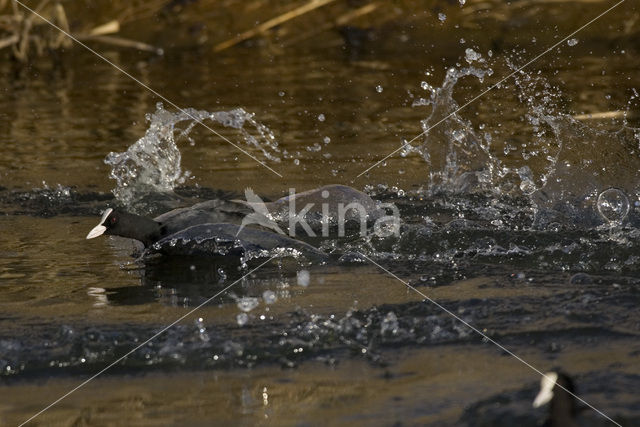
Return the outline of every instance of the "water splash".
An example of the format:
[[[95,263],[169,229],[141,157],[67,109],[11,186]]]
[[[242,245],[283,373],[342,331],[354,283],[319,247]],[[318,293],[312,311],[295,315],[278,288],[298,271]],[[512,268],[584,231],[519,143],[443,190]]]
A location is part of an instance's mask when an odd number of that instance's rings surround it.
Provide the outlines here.
[[[475,104],[486,123],[477,123],[467,109],[457,111],[460,107],[454,97],[454,91],[462,79],[475,78],[482,83],[485,78],[493,74],[493,67],[506,67],[505,73],[518,70],[526,60],[523,53],[513,52],[503,65],[489,55],[487,59],[471,48],[466,48],[464,57],[469,67],[448,69],[440,88],[425,81],[419,85],[428,95],[414,100],[413,107],[429,106],[431,111],[421,124],[423,132],[421,142],[403,150],[403,157],[416,152],[427,164],[427,194],[487,192],[496,195],[526,196],[539,210],[551,209],[563,211],[568,221],[587,215],[591,221],[599,215],[606,221],[610,221],[599,211],[598,194],[613,186],[633,199],[628,203],[634,207],[640,192],[640,130],[631,126],[625,117],[619,128],[611,130],[611,125],[580,122],[567,112],[566,100],[560,88],[554,86],[539,73],[519,71]],[[497,93],[518,101],[518,106],[505,114],[499,102],[494,102]],[[502,126],[502,116],[513,115],[508,126]],[[638,96],[634,93],[627,109],[633,111],[632,103]]]
[[[126,206],[135,207],[136,202],[149,193],[165,193],[171,191],[191,176],[189,171],[183,172],[181,162],[182,157],[177,142],[182,139],[189,139],[190,132],[200,122],[211,122],[238,130],[245,144],[252,152],[259,151],[266,161],[280,162],[278,143],[270,130],[255,120],[253,115],[240,108],[229,111],[211,112],[189,108],[175,112],[164,109],[162,104],[158,102],[155,113],[147,115],[149,126],[144,136],[134,143],[123,153],[110,152],[104,162],[111,167],[110,177],[116,181],[116,186],[113,192],[117,199]]]
[[[238,308],[244,312],[249,312],[258,307],[259,303],[260,303],[258,298],[254,297],[242,297],[237,300],[237,304]]]
[[[607,221],[613,224],[617,223],[618,224],[622,222],[628,215],[630,208],[629,200],[624,192],[615,188],[610,188],[600,193],[597,199],[597,208],[600,215]]]
[[[499,167],[499,160],[489,150],[490,141],[485,140],[476,133],[471,122],[456,112],[459,106],[453,97],[454,88],[460,79],[467,76],[474,76],[481,81],[494,73],[491,68],[466,67],[461,69],[450,68],[441,87],[435,88],[425,83],[420,86],[429,93],[429,98],[420,98],[413,102],[413,106],[432,106],[432,113],[421,124],[423,132],[422,143],[416,146],[408,147],[402,152],[403,157],[414,151],[422,156],[429,166],[429,186],[431,190],[438,191],[464,192],[471,186],[492,182],[491,177]],[[470,62],[481,59],[480,55],[474,52],[467,55]]]

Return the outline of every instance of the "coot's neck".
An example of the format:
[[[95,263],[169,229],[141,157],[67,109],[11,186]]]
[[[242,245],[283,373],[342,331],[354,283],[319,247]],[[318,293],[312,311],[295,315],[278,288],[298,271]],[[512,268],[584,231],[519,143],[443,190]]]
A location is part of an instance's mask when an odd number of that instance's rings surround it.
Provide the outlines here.
[[[553,426],[572,427],[577,426],[575,419],[577,411],[573,397],[557,387],[555,391],[556,395],[552,400],[550,406],[550,411],[549,415],[550,425]]]
[[[142,242],[147,247],[151,245],[161,238],[163,234],[163,229],[162,224],[149,218],[142,216],[126,212],[120,212],[117,226],[112,229],[110,234],[117,235],[123,237],[131,238]]]

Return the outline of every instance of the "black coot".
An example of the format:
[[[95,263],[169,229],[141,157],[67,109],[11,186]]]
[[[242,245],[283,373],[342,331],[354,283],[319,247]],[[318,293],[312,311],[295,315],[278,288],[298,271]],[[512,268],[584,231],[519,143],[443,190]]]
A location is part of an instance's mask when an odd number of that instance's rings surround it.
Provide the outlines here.
[[[130,213],[120,209],[109,208],[104,212],[99,224],[90,231],[86,238],[89,239],[97,237],[103,234],[132,238],[141,242],[147,247],[165,237],[195,225],[207,223],[240,223],[243,217],[251,212],[248,208],[236,203],[219,200],[212,200],[196,204],[190,207],[175,209],[151,219],[143,216]]]
[[[103,235],[112,235],[134,239],[142,243],[148,251],[172,255],[200,256],[213,255],[240,255],[248,251],[272,250],[278,248],[295,250],[313,259],[324,259],[327,255],[312,246],[284,235],[258,229],[240,226],[226,221],[240,222],[245,214],[249,212],[245,206],[239,205],[234,207],[232,203],[215,200],[197,204],[189,208],[182,208],[170,211],[153,219],[130,213],[120,209],[108,208],[104,213],[99,224],[90,231],[86,238],[90,239]]]
[[[285,234],[294,235],[289,228],[291,216],[301,216],[314,232],[319,233],[323,226],[323,220],[327,217],[332,224],[343,216],[346,221],[370,223],[385,214],[373,199],[364,193],[350,187],[341,185],[329,185],[312,190],[281,198],[273,202],[264,202],[249,189],[245,192],[248,201],[227,201],[218,199],[199,203],[190,207],[175,209],[152,219],[117,209],[107,209],[98,225],[89,232],[87,239],[106,234],[132,238],[141,242],[148,247],[166,237],[196,225],[205,224],[255,224],[262,225]]]
[[[541,381],[540,391],[534,401],[533,406],[537,408],[549,402],[549,416],[543,425],[550,427],[572,427],[577,426],[576,418],[579,412],[577,402],[575,396],[576,390],[572,379],[566,374],[560,371],[556,372],[552,371],[545,374]]]

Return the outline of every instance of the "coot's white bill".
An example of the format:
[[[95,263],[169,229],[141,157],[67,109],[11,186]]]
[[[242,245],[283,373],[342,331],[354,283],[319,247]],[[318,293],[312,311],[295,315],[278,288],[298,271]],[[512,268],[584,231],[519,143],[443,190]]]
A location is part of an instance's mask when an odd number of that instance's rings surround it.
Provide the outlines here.
[[[548,372],[542,377],[541,381],[540,390],[533,403],[533,407],[537,408],[549,402],[553,397],[553,389],[556,383],[558,378],[558,374],[554,372]]]
[[[101,218],[100,223],[91,230],[86,237],[86,239],[90,239],[103,235],[107,228],[103,225],[109,214],[114,210],[110,208],[107,209],[106,209]]]

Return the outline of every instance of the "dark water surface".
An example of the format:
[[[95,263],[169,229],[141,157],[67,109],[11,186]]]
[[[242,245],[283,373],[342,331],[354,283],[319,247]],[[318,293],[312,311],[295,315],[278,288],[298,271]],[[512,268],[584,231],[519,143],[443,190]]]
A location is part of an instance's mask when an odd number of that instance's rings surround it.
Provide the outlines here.
[[[19,424],[238,279],[236,285],[35,419],[34,425],[350,424],[375,425],[539,425],[546,411],[531,408],[540,376],[452,317],[452,313],[542,371],[560,367],[574,376],[580,396],[624,426],[640,424],[640,154],[639,99],[640,9],[630,0],[457,114],[446,116],[614,3],[607,2],[492,4],[488,12],[470,0],[465,4],[437,5],[420,16],[398,13],[391,23],[362,33],[355,29],[332,31],[292,47],[274,43],[242,45],[216,55],[207,47],[168,46],[162,57],[98,46],[107,58],[182,107],[224,113],[239,108],[255,115],[236,130],[209,119],[208,124],[283,176],[279,177],[199,125],[177,137],[190,121],[178,121],[174,109],[90,53],[76,47],[55,59],[44,57],[24,66],[3,57],[0,66],[0,340],[0,425]],[[241,278],[266,258],[241,265],[236,258],[132,258],[132,242],[119,238],[84,239],[107,206],[124,205],[141,212],[156,212],[210,198],[240,196],[247,186],[268,199],[330,183],[347,184],[398,207],[403,219],[399,237],[314,240],[331,256],[326,263],[282,257]],[[123,153],[151,129],[161,129],[148,139],[162,148],[136,167],[134,180],[103,161],[110,152]],[[427,135],[360,177],[367,168],[434,124]],[[170,156],[171,147],[157,136],[175,135],[181,162]],[[614,425],[594,412],[586,413],[586,425]],[[451,312],[443,311],[401,283],[405,281]],[[175,190],[168,195],[140,195],[162,186]],[[596,120],[583,115],[613,111],[614,118]],[[357,252],[398,276],[393,278]],[[160,170],[179,177],[171,181]]]

